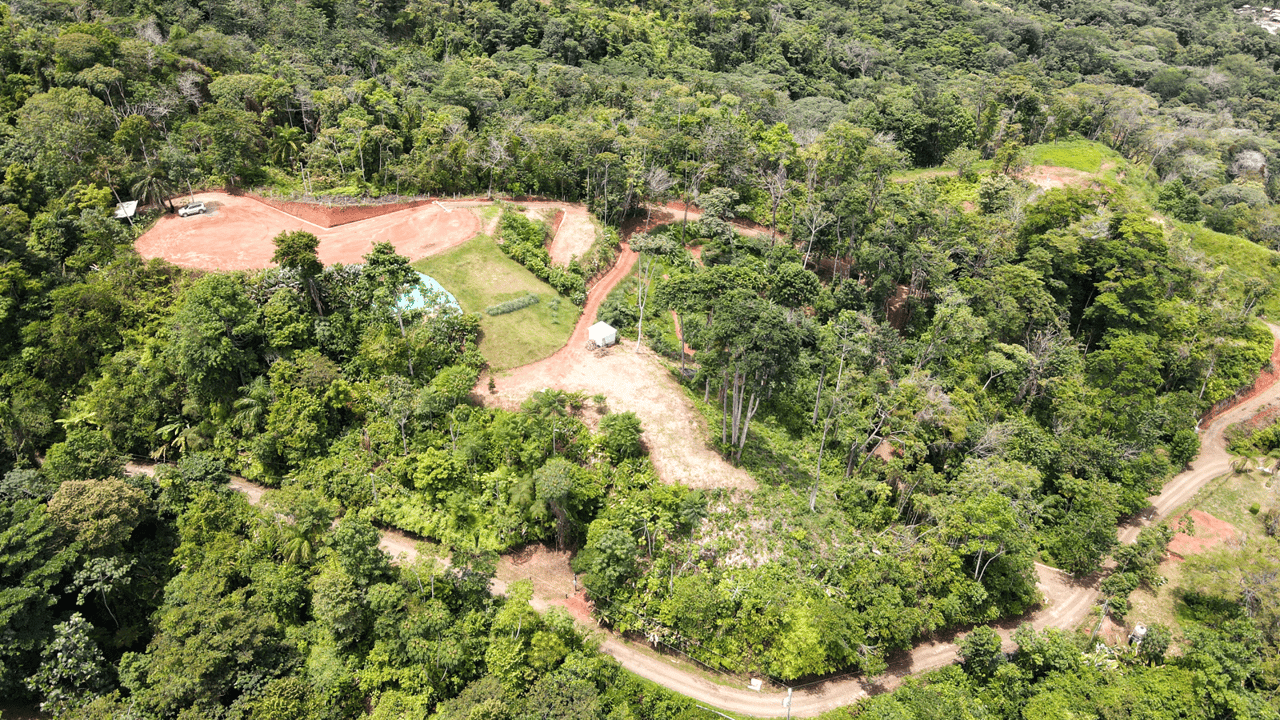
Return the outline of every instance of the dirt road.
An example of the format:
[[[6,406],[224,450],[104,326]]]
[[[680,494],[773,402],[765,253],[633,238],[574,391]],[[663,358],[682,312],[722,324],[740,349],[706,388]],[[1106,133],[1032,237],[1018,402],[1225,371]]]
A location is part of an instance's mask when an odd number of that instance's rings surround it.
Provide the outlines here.
[[[552,387],[607,395],[612,409],[637,412],[645,426],[644,440],[662,479],[698,487],[755,487],[751,478],[705,447],[707,428],[665,368],[627,344],[599,356],[585,349],[586,333],[607,293],[629,274],[637,256],[624,244],[618,263],[591,289],[583,315],[568,344],[552,356],[497,377],[498,394],[488,395],[484,378],[475,393],[487,403],[516,406],[534,390]],[[777,717],[784,714],[782,691],[760,692],[715,683],[647,649],[606,633],[602,647],[629,671],[703,703],[748,716]],[[1142,518],[1119,529],[1120,540],[1131,543],[1142,526],[1166,518],[1211,480],[1231,470],[1222,431],[1265,407],[1280,402],[1280,383],[1258,388],[1252,396],[1213,418],[1200,430],[1201,452],[1188,469],[1170,480]],[[894,687],[905,677],[957,661],[956,636],[919,643],[909,654],[892,659],[889,672],[872,684],[858,677],[829,680],[797,690],[792,698],[791,716],[808,718],[854,702],[871,693]],[[1038,585],[1047,602],[1038,611],[996,626],[1005,638],[1024,620],[1040,630],[1049,627],[1069,629],[1081,624],[1095,606],[1099,597],[1097,576],[1078,581],[1048,566],[1037,565]],[[515,579],[528,578],[535,582],[534,607],[564,606],[580,621],[590,625],[589,606],[571,582],[567,553],[546,553],[532,565],[515,556],[503,556],[492,588],[500,593]],[[380,545],[395,558],[409,561],[417,556],[416,542],[404,535],[386,531]],[[231,486],[258,505],[265,489],[236,477]],[[1277,341],[1276,352],[1280,354],[1280,327],[1269,326]],[[145,466],[131,464],[130,472],[147,472]]]
[[[1141,518],[1122,527],[1120,537],[1123,542],[1133,542],[1141,528],[1168,517],[1172,512],[1187,502],[1209,481],[1231,471],[1231,455],[1227,450],[1224,431],[1231,425],[1248,419],[1260,410],[1280,403],[1280,383],[1272,384],[1257,391],[1249,398],[1213,417],[1199,432],[1201,451],[1187,469],[1166,483],[1160,495],[1151,498],[1151,507]],[[1276,341],[1273,363],[1280,357],[1280,326],[1268,323],[1268,327]],[[1275,383],[1275,376],[1267,378]]]
[[[719,684],[680,666],[681,660],[668,658],[607,632],[603,636],[602,649],[635,674],[708,705],[747,716],[778,717],[786,713],[782,705],[784,691],[755,692],[747,688]],[[920,643],[908,654],[891,659],[889,671],[872,683],[858,676],[833,679],[795,690],[792,700],[791,716],[808,718],[855,702],[871,694],[895,687],[906,677],[957,662],[957,634]],[[1245,419],[1261,408],[1280,401],[1280,383],[1259,389],[1253,396],[1216,417],[1201,430],[1201,454],[1188,470],[1168,481],[1162,493],[1152,499],[1152,509],[1143,523],[1165,518],[1210,480],[1230,470],[1223,432],[1228,425]],[[501,593],[515,580],[528,579],[534,581],[534,606],[541,611],[556,605],[564,607],[585,626],[595,626],[587,604],[568,567],[568,555],[533,547],[518,554],[502,556],[492,588]],[[1038,586],[1045,598],[1045,605],[1029,615],[1002,622],[995,627],[1006,640],[1017,626],[1026,621],[1036,628],[1074,628],[1089,616],[1099,597],[1097,576],[1077,580],[1058,570],[1037,563]],[[384,532],[381,547],[401,562],[418,557],[415,540],[396,532]],[[265,488],[236,477],[230,487],[245,494],[255,504],[260,504]],[[154,470],[149,464],[129,463],[127,472],[149,474]],[[1123,527],[1120,534],[1127,542],[1137,535],[1140,524]],[[1280,327],[1271,326],[1280,353]]]
[[[752,489],[757,485],[747,472],[732,465],[706,444],[710,433],[706,423],[668,370],[644,348],[637,354],[635,344],[626,340],[611,348],[598,352],[586,349],[589,326],[595,323],[598,309],[611,290],[629,275],[638,257],[625,242],[614,267],[589,290],[587,303],[568,343],[556,353],[537,362],[493,375],[497,392],[487,392],[489,374],[481,377],[472,395],[485,405],[516,409],[531,393],[549,388],[606,396],[610,411],[635,413],[642,422],[642,440],[662,481],[703,489],[725,487]]]

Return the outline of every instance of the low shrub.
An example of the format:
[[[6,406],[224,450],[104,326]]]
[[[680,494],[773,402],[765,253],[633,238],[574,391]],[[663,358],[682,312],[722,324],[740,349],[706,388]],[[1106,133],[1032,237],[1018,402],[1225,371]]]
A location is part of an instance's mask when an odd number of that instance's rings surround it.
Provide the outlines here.
[[[486,308],[485,313],[491,316],[501,315],[513,312],[538,303],[540,298],[533,294],[526,294],[526,295]]]

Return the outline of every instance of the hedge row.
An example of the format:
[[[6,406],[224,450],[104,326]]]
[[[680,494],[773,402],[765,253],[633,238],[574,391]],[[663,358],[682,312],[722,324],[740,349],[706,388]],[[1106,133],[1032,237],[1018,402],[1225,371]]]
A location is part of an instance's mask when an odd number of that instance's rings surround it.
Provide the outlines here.
[[[489,307],[484,311],[491,316],[495,316],[510,313],[523,308],[530,306],[539,302],[538,296],[531,294],[517,298]]]
[[[499,225],[500,247],[504,253],[525,267],[536,276],[549,284],[559,293],[578,306],[584,305],[586,298],[586,277],[580,266],[575,263],[566,269],[553,265],[545,245],[549,229],[545,223],[536,223],[514,211],[504,211]]]

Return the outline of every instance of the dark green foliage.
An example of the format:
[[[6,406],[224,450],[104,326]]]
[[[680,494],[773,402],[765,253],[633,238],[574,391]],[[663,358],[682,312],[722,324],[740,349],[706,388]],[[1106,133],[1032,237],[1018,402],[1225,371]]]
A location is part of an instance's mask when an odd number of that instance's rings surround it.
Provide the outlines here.
[[[0,688],[8,698],[18,696],[25,678],[35,671],[44,644],[50,638],[54,617],[52,609],[58,599],[57,587],[69,572],[78,550],[59,539],[56,525],[41,504],[34,500],[17,500],[0,503],[0,576],[4,589],[0,594],[0,659]]]
[[[75,480],[104,479],[120,475],[123,468],[122,460],[105,435],[88,428],[74,428],[67,433],[67,439],[50,447],[41,471],[52,483],[60,483]]]
[[[641,444],[641,435],[642,429],[640,420],[633,412],[612,413],[601,419],[600,426],[601,437],[599,442],[613,463],[619,463],[625,460],[639,457],[642,451]]]
[[[936,631],[1022,614],[1037,601],[1033,558],[1085,575],[1116,557],[1106,588],[1114,613],[1132,588],[1153,585],[1164,534],[1116,549],[1115,526],[1198,452],[1194,418],[1250,382],[1272,353],[1269,333],[1250,321],[1272,291],[1200,262],[1161,213],[1279,247],[1277,39],[1223,5],[903,3],[640,3],[191,3],[123,1],[84,6],[19,1],[0,14],[0,442],[0,696],[37,702],[90,701],[71,717],[183,717],[704,718],[691,704],[617,672],[559,615],[537,616],[519,587],[504,601],[487,595],[496,552],[551,538],[569,548],[603,623],[660,640],[714,666],[790,679],[854,668],[879,673],[891,654]],[[637,285],[625,284],[601,306],[600,318],[671,350],[665,319],[674,311],[694,355],[686,392],[708,415],[712,444],[754,476],[757,490],[705,493],[659,483],[641,455],[638,418],[609,414],[593,438],[578,395],[548,389],[518,412],[473,407],[479,319],[444,309],[405,312],[397,302],[419,280],[406,259],[379,242],[359,267],[321,267],[316,236],[300,231],[278,237],[277,270],[203,276],[139,259],[129,246],[138,228],[110,218],[118,200],[173,205],[173,194],[261,183],[282,195],[540,194],[586,203],[608,227],[582,263],[551,264],[546,227],[510,210],[498,222],[503,250],[577,304],[613,254],[623,222],[655,221],[644,280],[656,301],[636,308]],[[1275,717],[1274,608],[1269,591],[1275,552],[1268,546],[1198,568],[1180,641],[1154,627],[1138,653],[1103,653],[1061,633],[1020,630],[1011,663],[988,630],[964,640],[965,669],[946,669],[849,711],[865,718]],[[450,568],[390,564],[377,547],[376,521],[423,535],[453,552]],[[1025,165],[1047,159],[1095,176],[1038,196]],[[225,488],[230,471],[281,487],[262,514]],[[112,480],[126,454],[168,462],[150,479]],[[904,177],[900,171],[946,162],[960,177]],[[655,207],[675,198],[699,207],[701,221]],[[61,647],[87,662],[40,668]],[[734,231],[742,219],[779,227],[747,236]],[[703,241],[699,262],[679,246]]]
[[[528,294],[521,297],[510,300],[488,308],[484,311],[491,316],[500,315],[510,313],[530,306],[539,302],[539,298],[536,295]]]
[[[545,247],[548,237],[549,229],[545,224],[532,221],[516,211],[504,210],[499,223],[500,247],[504,253],[527,268],[537,277],[548,283],[559,293],[578,305],[584,304],[586,296],[586,277],[580,266],[573,264],[566,268],[552,263],[550,256]]]

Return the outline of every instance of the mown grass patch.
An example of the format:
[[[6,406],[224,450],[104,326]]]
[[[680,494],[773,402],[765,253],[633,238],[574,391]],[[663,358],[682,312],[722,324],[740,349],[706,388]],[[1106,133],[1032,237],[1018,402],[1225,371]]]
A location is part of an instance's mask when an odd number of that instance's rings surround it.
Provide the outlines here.
[[[1070,140],[1066,141],[1045,143],[1032,146],[1029,158],[1031,165],[1047,165],[1068,168],[1090,173],[1097,173],[1101,171],[1104,159],[1117,155],[1099,143],[1083,140]]]
[[[480,218],[484,222],[488,222],[494,220],[500,216],[502,209],[500,205],[495,204],[470,208],[470,210]]]
[[[1277,505],[1280,500],[1280,490],[1273,475],[1256,470],[1260,463],[1269,468],[1277,464],[1273,458],[1252,458],[1247,460],[1249,471],[1231,474],[1214,483],[1210,492],[1194,500],[1194,507],[1224,521],[1232,524],[1241,535],[1260,536],[1264,534],[1262,512]],[[1256,515],[1249,510],[1254,503],[1260,506],[1260,512]]]
[[[417,261],[412,266],[433,277],[456,297],[465,312],[481,314],[482,337],[480,351],[495,370],[511,369],[546,357],[565,345],[577,321],[580,310],[519,264],[501,252],[492,237],[479,235],[466,243],[446,253]],[[539,302],[519,312],[495,316],[484,314],[485,309],[528,294],[537,295]]]

